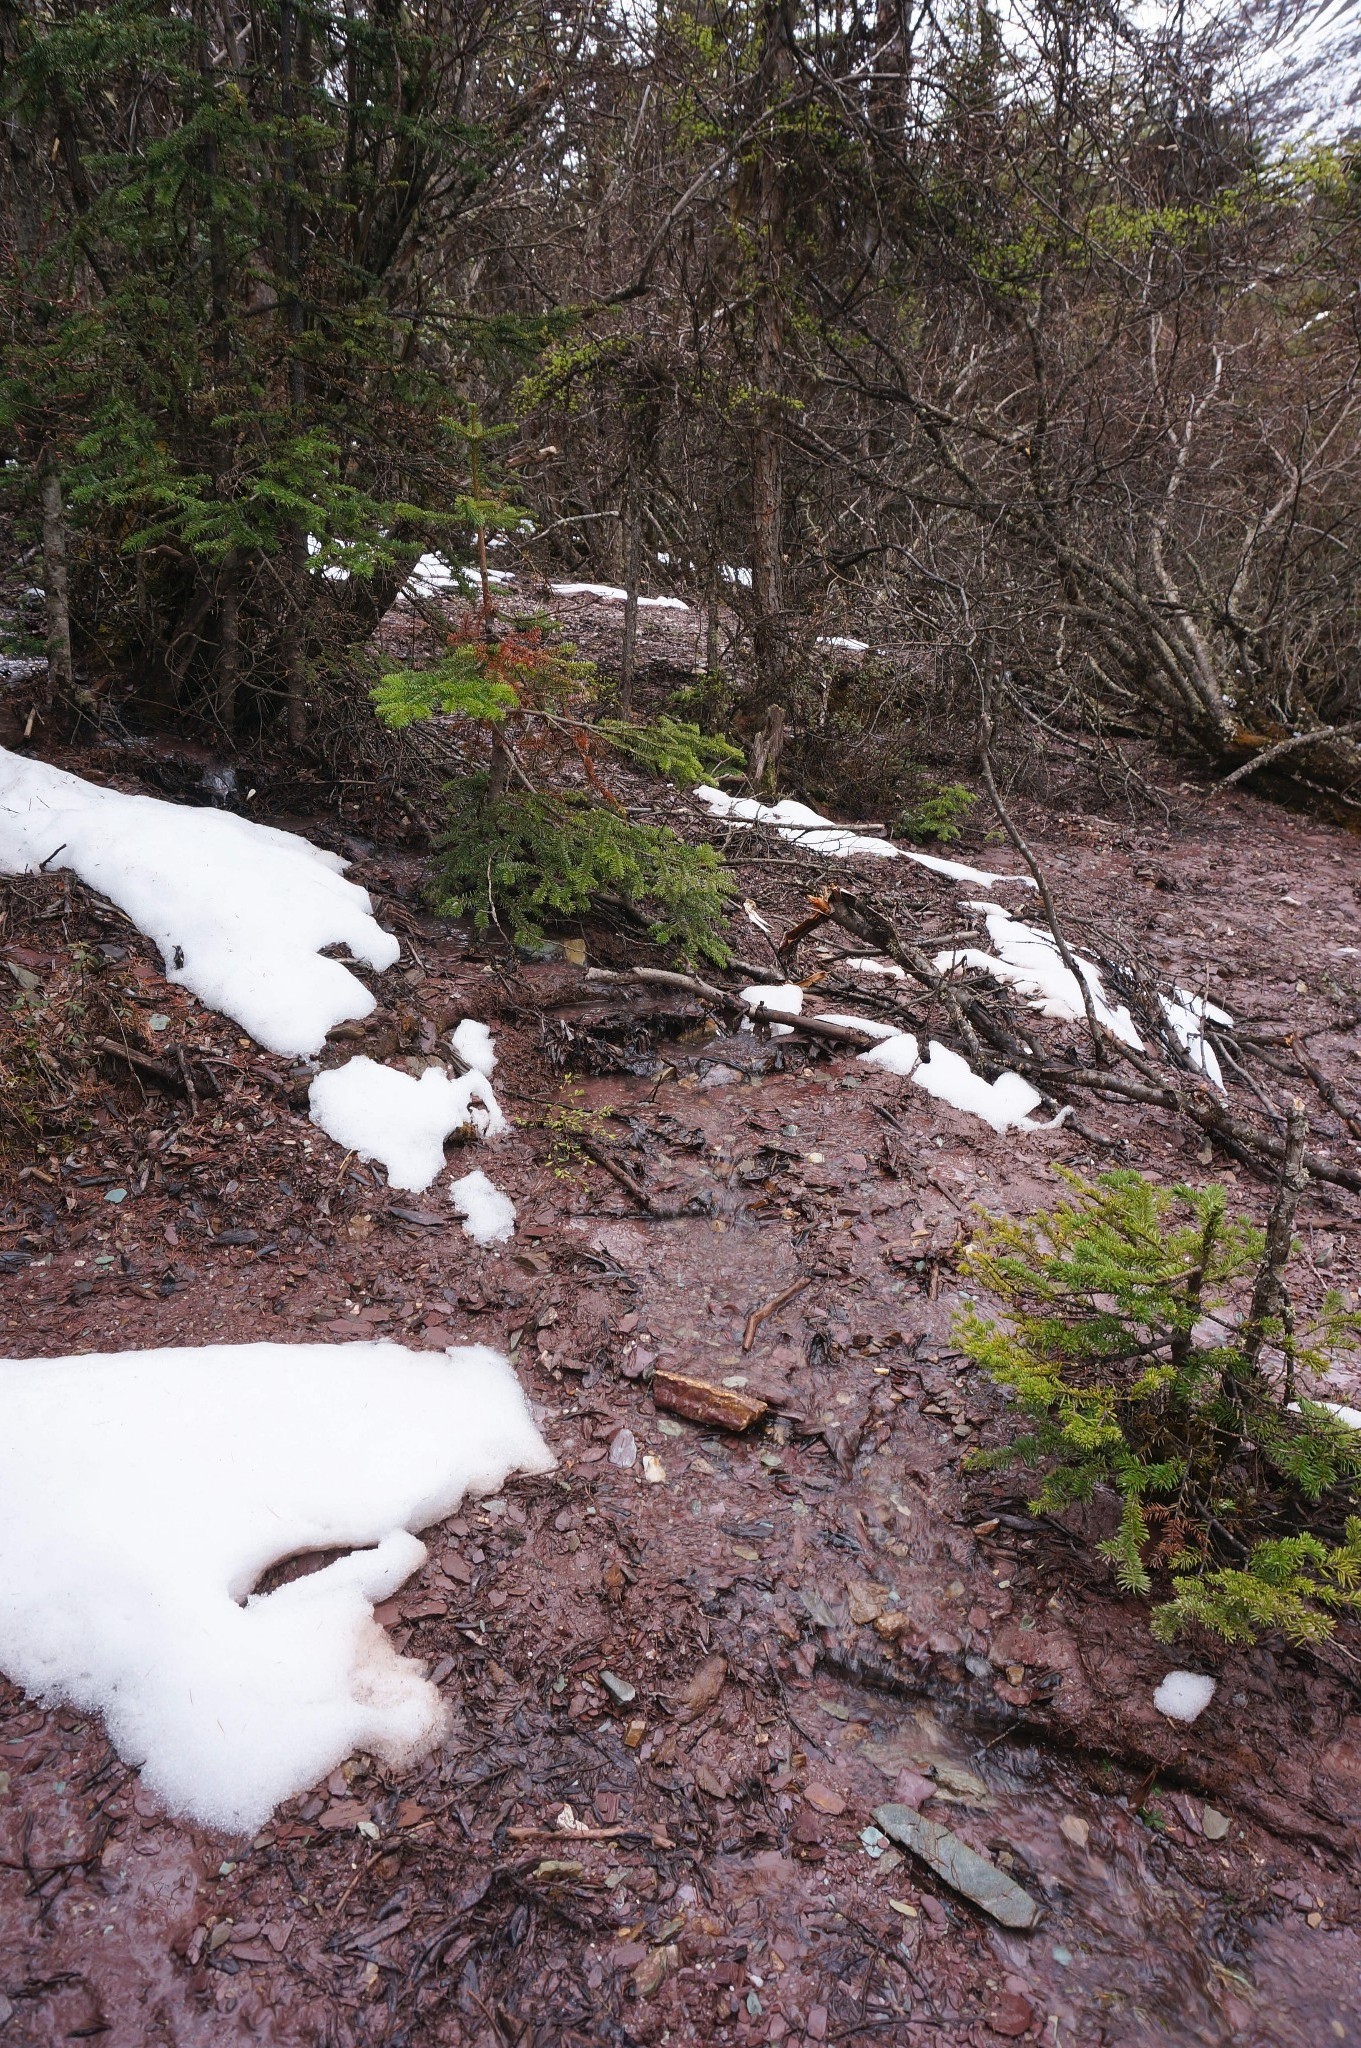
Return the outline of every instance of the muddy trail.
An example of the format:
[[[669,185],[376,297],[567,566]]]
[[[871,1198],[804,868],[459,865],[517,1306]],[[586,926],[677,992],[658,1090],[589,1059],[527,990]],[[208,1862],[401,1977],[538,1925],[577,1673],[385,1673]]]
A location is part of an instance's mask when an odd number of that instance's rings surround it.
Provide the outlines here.
[[[1271,1190],[1163,1109],[1104,1104],[1051,1131],[1001,1135],[839,1049],[720,1033],[682,996],[624,998],[562,953],[520,962],[421,909],[419,859],[309,818],[308,835],[345,853],[404,951],[369,1020],[337,1029],[328,1055],[420,1060],[461,1016],[482,1017],[497,1035],[497,1091],[515,1130],[497,1143],[496,1174],[520,1212],[510,1245],[479,1251],[435,1196],[402,1196],[308,1122],[305,1070],[268,1056],[161,976],[156,951],[116,912],[60,873],[4,882],[3,970],[28,1003],[35,1054],[64,1077],[63,1030],[104,1041],[82,1085],[86,1133],[3,1173],[4,1352],[18,1358],[173,1343],[388,1336],[414,1347],[476,1341],[509,1350],[559,1466],[428,1531],[429,1564],[378,1612],[398,1646],[430,1668],[452,1711],[443,1747],[402,1773],[357,1758],[243,1841],[168,1819],[89,1718],[0,1687],[0,2043],[411,2044],[788,2043],[1361,2043],[1356,1625],[1321,1652],[1157,1644],[1092,1547],[1102,1516],[1034,1519],[1022,1476],[972,1473],[968,1453],[1004,1440],[1001,1398],[952,1346],[960,1253],[980,1209],[1019,1213],[1054,1196],[1053,1166],[1132,1165],[1161,1182],[1224,1180],[1236,1207],[1260,1220]],[[1017,806],[1065,906],[1242,1016],[1295,1019],[1343,1106],[1356,1099],[1361,942],[1355,839],[1236,794],[1208,799],[1167,789],[1167,818]],[[1042,1909],[1030,1932],[1006,1931],[872,1826],[889,1800],[919,1808],[1008,1872]],[[1300,1298],[1359,1284],[1359,1198],[1315,1182],[1300,1210]],[[747,895],[776,932],[796,920],[821,870],[772,838],[734,848]],[[747,1432],[685,1419],[653,1398],[668,1372],[696,1377],[763,1407]],[[842,865],[886,902],[949,929],[955,892],[930,874]],[[1155,1685],[1177,1663],[1219,1679],[1210,1709],[1183,1728],[1153,1710]],[[590,962],[622,965],[626,941],[584,928]],[[137,787],[130,765],[83,755],[62,764]],[[800,956],[838,994],[836,945]],[[773,957],[757,924],[733,927],[755,965]],[[1331,1150],[1355,1164],[1358,1147],[1335,1117]],[[631,1187],[590,1156],[608,1142]],[[326,1560],[282,1560],[266,1585]],[[657,816],[686,809],[652,787]]]

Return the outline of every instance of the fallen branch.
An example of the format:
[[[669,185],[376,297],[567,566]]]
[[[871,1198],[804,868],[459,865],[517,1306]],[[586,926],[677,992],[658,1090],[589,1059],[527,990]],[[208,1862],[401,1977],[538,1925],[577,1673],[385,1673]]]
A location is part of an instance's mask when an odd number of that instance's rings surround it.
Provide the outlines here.
[[[684,1212],[675,1202],[660,1201],[650,1193],[642,1183],[613,1157],[608,1148],[582,1133],[576,1141],[584,1152],[614,1179],[648,1213],[662,1220],[674,1220]]]
[[[587,980],[617,982],[632,980],[689,994],[732,1015],[779,1024],[800,1035],[863,1049],[881,1043],[881,1033],[770,1010],[731,991],[724,990],[697,977],[667,970],[636,967],[621,973],[604,969],[588,969]]]
[[[992,725],[986,686],[980,682],[979,752],[984,783],[991,803],[1011,842],[1028,866],[1041,896],[1049,928],[1064,965],[1077,984],[1082,1000],[1096,1064],[1104,1065],[1106,1053],[1091,991],[1077,959],[1064,936],[1046,877],[1028,843],[1011,817],[1002,799],[995,780],[991,751]]]
[[[1270,1172],[1275,1179],[1275,1164],[1285,1157],[1285,1142],[1235,1121],[1221,1105],[1206,1097],[1201,1103],[1169,1086],[1160,1087],[1130,1081],[1106,1071],[1098,1073],[1078,1068],[1055,1069],[1034,1061],[1025,1063],[1026,1077],[1047,1087],[1080,1085],[1108,1098],[1156,1106],[1188,1118],[1259,1172]],[[1361,1173],[1322,1159],[1318,1154],[1305,1151],[1303,1163],[1311,1178],[1361,1193]]]
[[[97,1050],[123,1061],[136,1072],[145,1074],[177,1092],[187,1094],[191,1091],[178,1067],[104,1036],[98,1036],[92,1041]]]

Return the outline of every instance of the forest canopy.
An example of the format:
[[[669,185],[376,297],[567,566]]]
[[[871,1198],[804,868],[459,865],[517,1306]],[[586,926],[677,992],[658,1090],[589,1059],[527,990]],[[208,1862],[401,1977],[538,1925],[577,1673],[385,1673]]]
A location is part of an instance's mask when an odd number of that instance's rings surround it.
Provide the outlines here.
[[[1269,772],[1351,800],[1358,773],[1358,173],[1345,148],[1283,149],[1258,128],[1230,37],[1209,20],[1195,34],[1072,0],[993,9],[691,0],[630,11],[588,0],[428,0],[426,4],[8,3],[0,7],[3,478],[16,516],[42,550],[53,695],[77,717],[132,697],[154,715],[230,738],[308,739],[323,697],[371,717],[362,646],[425,549],[462,563],[499,533],[561,570],[669,591],[736,620],[726,700],[772,752],[807,712],[817,638],[861,620],[886,652],[925,648],[1035,729],[1151,735],[1226,772]]]

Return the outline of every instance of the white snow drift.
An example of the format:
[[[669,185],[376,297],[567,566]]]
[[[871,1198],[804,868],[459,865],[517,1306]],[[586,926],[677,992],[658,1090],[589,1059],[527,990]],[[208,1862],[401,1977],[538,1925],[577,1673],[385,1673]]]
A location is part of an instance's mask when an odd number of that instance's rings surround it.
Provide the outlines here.
[[[983,911],[994,954],[975,948],[948,951],[935,956],[936,971],[945,973],[964,968],[982,968],[1000,980],[1011,982],[1041,1015],[1077,1022],[1085,1021],[1085,1008],[1078,982],[1065,964],[1051,934],[1016,919],[1000,905],[977,902],[970,907]],[[1096,966],[1074,953],[1080,971],[1090,993],[1097,1022],[1130,1047],[1141,1050],[1142,1042],[1125,1005],[1113,1006],[1107,998]]]
[[[976,1073],[961,1055],[933,1040],[923,1060],[915,1035],[883,1020],[850,1014],[817,1012],[820,1021],[855,1027],[882,1041],[857,1056],[861,1062],[875,1065],[911,1081],[930,1095],[988,1123],[999,1134],[1009,1129],[1033,1130],[1052,1126],[1034,1124],[1030,1113],[1042,1103],[1041,1095],[1022,1077],[1007,1070],[991,1083]],[[745,999],[773,1018],[802,1015],[806,992],[799,984],[753,985],[741,991]],[[771,1036],[789,1035],[789,1026],[774,1021],[768,1026]]]
[[[492,1035],[487,1026],[479,1020],[465,1017],[451,1035],[450,1042],[455,1052],[473,1069],[489,1080],[497,1063]]]
[[[316,1076],[309,1089],[310,1119],[339,1145],[386,1166],[390,1187],[409,1190],[426,1189],[444,1167],[444,1142],[449,1135],[469,1125],[479,1139],[498,1135],[508,1127],[485,1075],[478,1071],[454,1078],[434,1066],[417,1078],[361,1055]]]
[[[484,1347],[421,1354],[383,1343],[293,1346],[264,1344],[0,1362],[0,1669],[35,1697],[102,1713],[113,1745],[173,1811],[219,1828],[252,1832],[279,1802],[309,1787],[358,1749],[399,1765],[439,1738],[445,1709],[415,1660],[398,1658],[372,1613],[426,1558],[415,1532],[452,1513],[465,1493],[494,1493],[512,1471],[545,1472],[554,1465],[507,1361]],[[263,1597],[251,1591],[268,1565],[292,1555],[344,1547],[350,1554]]]
[[[515,1203],[478,1168],[450,1183],[449,1193],[456,1212],[465,1219],[462,1226],[465,1233],[483,1248],[506,1241],[513,1235],[516,1217]]]
[[[906,859],[949,878],[989,888],[1008,881],[1033,889],[1034,881],[1027,876],[988,873],[968,865],[910,850],[886,839],[860,834],[834,823],[802,803],[787,798],[769,806],[752,799],[733,796],[714,787],[700,785],[692,792],[714,817],[727,818],[740,825],[765,824],[774,827],[782,838],[813,852],[841,858],[857,855]]]
[[[622,603],[627,601],[628,591],[619,587],[587,582],[564,582],[549,585],[553,594],[566,597],[589,596],[603,600]],[[673,596],[641,596],[636,600],[640,608],[661,608],[688,611],[689,607],[685,601]]]
[[[321,947],[340,944],[378,970],[396,964],[400,942],[376,925],[367,891],[343,878],[344,861],[297,836],[213,809],[189,807],[103,788],[56,768],[0,750],[0,871],[16,873],[41,867],[69,869],[117,905],[160,947],[168,980],[188,986],[206,1005],[232,1018],[270,1051],[297,1057],[317,1052],[333,1025],[371,1013],[374,997],[340,961],[319,957]]]

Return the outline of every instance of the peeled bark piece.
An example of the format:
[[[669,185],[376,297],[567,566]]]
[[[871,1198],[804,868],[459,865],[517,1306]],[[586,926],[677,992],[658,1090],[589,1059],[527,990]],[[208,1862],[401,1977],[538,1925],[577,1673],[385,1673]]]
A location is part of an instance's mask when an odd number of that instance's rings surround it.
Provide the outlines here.
[[[942,1825],[924,1818],[905,1805],[886,1804],[875,1811],[875,1821],[883,1831],[918,1856],[942,1879],[1003,1925],[1023,1931],[1032,1928],[1041,1916],[1038,1904],[1003,1872]]]
[[[768,1403],[739,1390],[714,1385],[695,1377],[660,1368],[653,1376],[652,1391],[655,1406],[682,1416],[695,1423],[710,1427],[719,1427],[739,1433],[746,1431],[768,1413]]]

